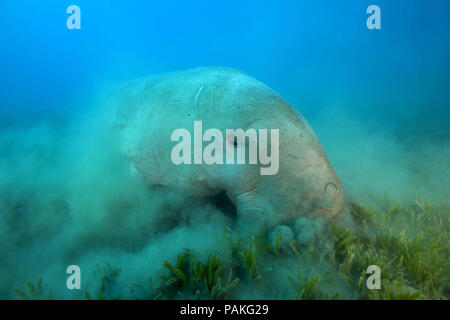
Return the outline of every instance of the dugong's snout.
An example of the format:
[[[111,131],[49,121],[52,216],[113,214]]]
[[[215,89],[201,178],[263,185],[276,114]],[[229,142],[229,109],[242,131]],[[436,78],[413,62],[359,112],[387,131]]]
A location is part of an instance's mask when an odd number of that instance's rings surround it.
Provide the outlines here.
[[[283,182],[287,189],[284,194],[289,198],[290,208],[290,216],[295,218],[303,214],[329,219],[335,217],[343,211],[344,207],[344,193],[343,188],[335,171],[329,161],[318,140],[311,133],[310,140],[305,142],[299,139],[292,139],[288,140],[290,144],[289,154],[284,157],[284,170],[280,170],[280,174]],[[291,156],[296,152],[295,156]]]

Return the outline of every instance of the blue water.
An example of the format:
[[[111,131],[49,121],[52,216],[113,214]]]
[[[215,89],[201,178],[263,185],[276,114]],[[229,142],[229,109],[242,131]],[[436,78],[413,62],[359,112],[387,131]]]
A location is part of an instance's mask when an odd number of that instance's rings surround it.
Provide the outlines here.
[[[11,290],[42,274],[58,297],[71,297],[55,278],[65,282],[64,266],[77,261],[88,269],[106,261],[131,261],[125,278],[132,282],[144,274],[142,267],[148,256],[154,257],[155,265],[147,268],[147,273],[156,274],[164,258],[179,252],[181,239],[199,250],[208,250],[204,240],[214,237],[221,223],[209,225],[202,239],[192,235],[196,229],[187,225],[175,233],[167,233],[156,243],[144,239],[150,232],[144,226],[151,219],[138,214],[157,214],[163,210],[165,202],[183,204],[183,197],[154,194],[150,198],[134,181],[124,185],[122,178],[115,176],[120,161],[106,152],[100,156],[94,140],[102,140],[87,123],[102,121],[91,116],[114,85],[135,77],[202,66],[227,66],[239,69],[270,86],[300,111],[309,121],[319,137],[349,196],[368,203],[376,203],[377,198],[387,196],[408,203],[420,195],[432,200],[445,201],[449,199],[450,110],[450,2],[446,0],[424,1],[401,0],[295,1],[280,0],[174,1],[91,1],[87,0],[49,1],[0,0],[0,239],[0,298],[16,298]],[[366,7],[376,3],[381,9],[381,30],[369,30],[366,26]],[[76,3],[81,9],[81,30],[68,30],[66,7]],[[105,209],[122,202],[131,203],[136,214],[124,219],[119,211],[110,219]],[[110,229],[117,230],[119,236],[109,235]]]

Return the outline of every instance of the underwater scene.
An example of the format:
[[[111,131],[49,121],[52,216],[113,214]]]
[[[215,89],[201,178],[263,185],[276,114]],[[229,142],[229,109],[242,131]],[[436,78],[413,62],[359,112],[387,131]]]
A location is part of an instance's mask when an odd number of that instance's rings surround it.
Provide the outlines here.
[[[447,300],[450,296],[450,2],[446,0],[350,0],[346,1],[248,0],[56,1],[0,0],[0,299],[88,299],[154,299],[393,300]]]

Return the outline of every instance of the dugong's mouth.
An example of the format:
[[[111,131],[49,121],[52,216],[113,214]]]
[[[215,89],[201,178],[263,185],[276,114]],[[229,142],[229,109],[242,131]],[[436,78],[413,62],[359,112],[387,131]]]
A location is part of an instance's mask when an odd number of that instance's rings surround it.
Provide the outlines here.
[[[329,208],[318,208],[314,210],[313,210],[312,214],[316,216],[320,216],[326,218],[326,219],[330,219],[338,215],[343,211],[344,207],[343,205],[339,207]]]

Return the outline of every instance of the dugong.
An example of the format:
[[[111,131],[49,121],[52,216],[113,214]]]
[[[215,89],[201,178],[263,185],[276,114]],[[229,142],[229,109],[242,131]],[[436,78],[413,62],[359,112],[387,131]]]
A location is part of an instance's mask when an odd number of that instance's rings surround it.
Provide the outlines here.
[[[236,69],[221,67],[202,67],[187,70],[143,77],[129,81],[119,90],[115,100],[118,105],[115,125],[120,137],[119,148],[138,174],[148,184],[168,187],[197,196],[213,196],[223,192],[236,207],[238,224],[276,227],[305,215],[331,218],[342,212],[344,199],[343,189],[315,133],[301,114],[268,86]],[[175,144],[170,138],[175,129],[184,128],[192,132],[194,121],[202,121],[203,128],[217,128],[225,134],[225,129],[279,129],[279,171],[272,175],[260,175],[259,164],[175,164],[170,155]],[[236,145],[235,141],[225,140],[224,145],[238,149],[249,145]]]

